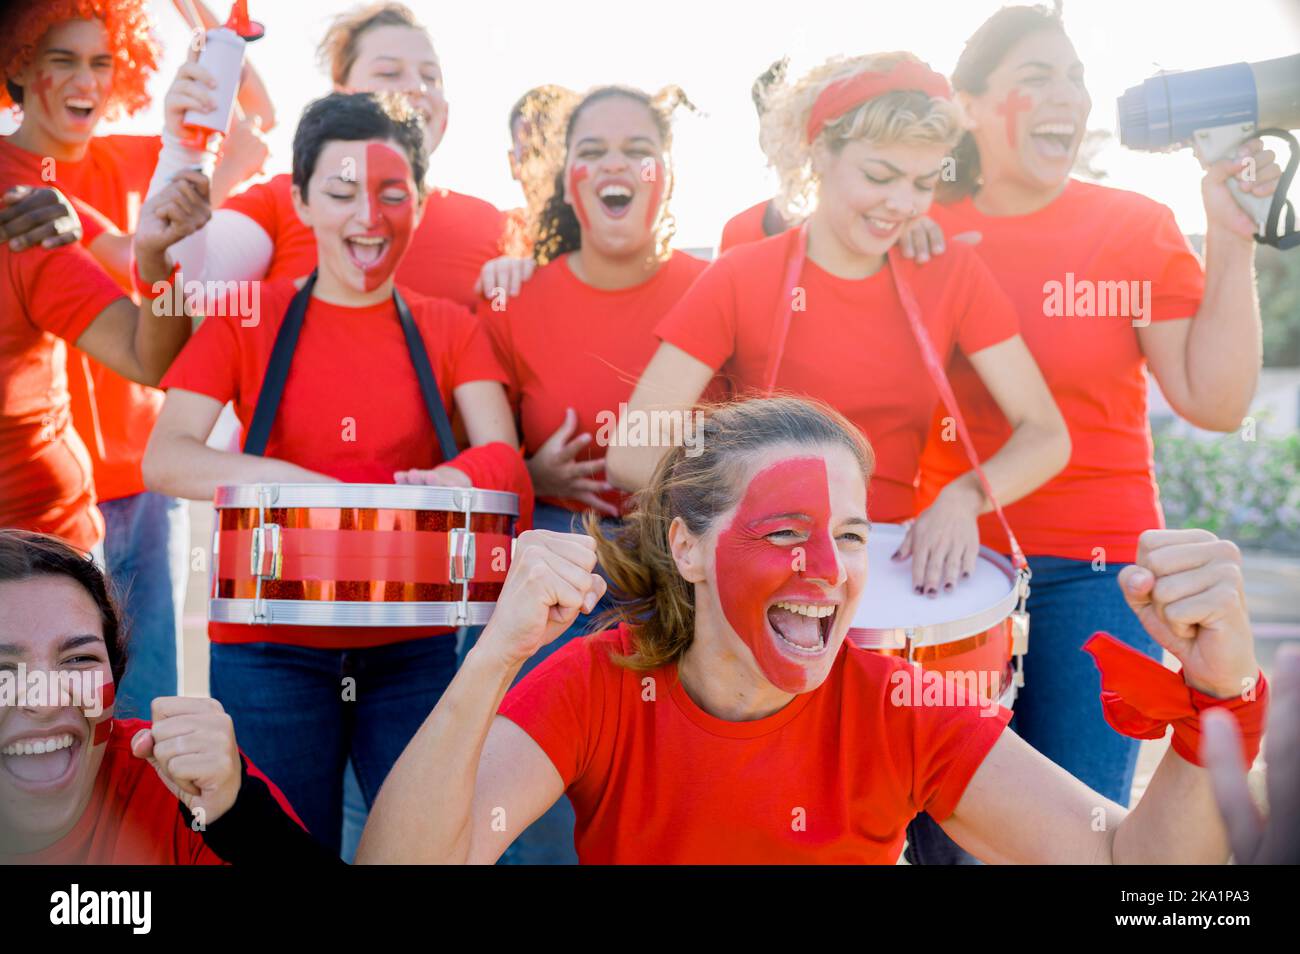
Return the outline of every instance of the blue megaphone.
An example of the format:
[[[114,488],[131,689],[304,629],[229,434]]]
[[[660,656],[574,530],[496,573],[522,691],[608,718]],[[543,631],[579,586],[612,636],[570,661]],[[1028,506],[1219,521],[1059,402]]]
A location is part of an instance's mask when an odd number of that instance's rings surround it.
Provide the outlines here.
[[[1261,197],[1243,193],[1236,178],[1228,182],[1238,203],[1257,224],[1256,241],[1285,249],[1300,243],[1295,227],[1295,211],[1286,196],[1300,161],[1300,148],[1290,130],[1300,129],[1300,54],[1254,63],[1241,63],[1184,72],[1163,72],[1126,91],[1117,101],[1120,144],[1143,151],[1162,151],[1191,145],[1203,167],[1233,155],[1240,143],[1257,136],[1275,136],[1289,141],[1291,156],[1273,197]],[[1279,229],[1285,211],[1285,230]]]

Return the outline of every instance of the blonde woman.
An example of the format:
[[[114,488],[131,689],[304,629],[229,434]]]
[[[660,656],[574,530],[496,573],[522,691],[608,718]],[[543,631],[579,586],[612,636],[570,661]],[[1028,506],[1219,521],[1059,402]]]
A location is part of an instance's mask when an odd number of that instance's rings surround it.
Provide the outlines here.
[[[956,248],[923,271],[891,252],[907,224],[928,210],[948,152],[962,134],[962,116],[945,79],[907,52],[831,60],[790,86],[774,90],[763,118],[762,142],[781,178],[784,206],[806,220],[802,228],[734,248],[714,262],[655,329],[661,342],[629,401],[629,415],[692,406],[719,369],[737,392],[779,390],[817,397],[843,413],[873,442],[879,464],[871,485],[871,519],[896,523],[916,517],[895,559],[913,558],[913,586],[932,597],[955,586],[974,566],[978,549],[977,517],[992,507],[973,471],[955,478],[926,510],[916,515],[913,500],[918,461],[938,395],[925,370],[918,339],[900,300],[899,282],[911,289],[920,307],[920,323],[942,361],[957,349],[968,356],[1014,428],[1009,440],[985,465],[991,488],[1000,503],[1017,499],[1051,478],[1068,460],[1069,439],[1051,395],[1021,338],[1013,307],[974,252]],[[608,479],[627,490],[646,486],[668,441],[658,434],[643,447],[612,447],[607,456]]]
[[[911,705],[894,689],[914,673],[909,663],[844,644],[868,576],[867,484],[872,472],[872,451],[854,425],[830,409],[796,398],[734,402],[705,415],[699,454],[675,447],[658,468],[616,540],[534,530],[522,535],[495,613],[450,686],[389,775],[370,817],[357,857],[364,862],[490,863],[546,808],[567,793],[576,810],[578,857],[594,863],[894,863],[909,819],[926,809],[964,846],[985,860],[1009,863],[1212,863],[1227,859],[1227,836],[1198,754],[1201,711],[1227,709],[1257,753],[1268,692],[1255,659],[1235,547],[1203,531],[1155,531],[1141,536],[1141,559],[1120,578],[1125,596],[1147,630],[1184,664],[1181,675],[1105,639],[1092,647],[1106,679],[1129,677],[1116,710],[1150,711],[1152,679],[1174,727],[1174,742],[1132,812],[1105,799],[1036,752],[1005,726],[1011,713],[1003,707]],[[599,600],[605,589],[597,558],[626,602],[622,624],[565,646],[511,690],[520,666]],[[1130,716],[1123,731],[1153,731],[1159,719],[1137,724]]]

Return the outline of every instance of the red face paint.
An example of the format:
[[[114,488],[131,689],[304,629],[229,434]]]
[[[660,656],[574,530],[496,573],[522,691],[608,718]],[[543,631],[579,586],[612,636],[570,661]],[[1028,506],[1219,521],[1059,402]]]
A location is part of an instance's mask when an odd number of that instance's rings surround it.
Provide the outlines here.
[[[590,222],[578,187],[589,175],[589,167],[584,163],[576,163],[571,167],[568,185],[569,194],[576,214],[583,229],[590,228]]]
[[[365,217],[371,226],[363,235],[383,238],[387,243],[379,257],[364,268],[366,290],[371,291],[383,284],[395,271],[409,245],[415,226],[416,190],[409,162],[392,147],[383,143],[368,143],[366,149],[365,191],[367,206]],[[404,189],[407,197],[400,203],[384,202],[380,196],[396,187]]]
[[[657,157],[653,157],[653,180],[651,186],[650,200],[646,215],[646,228],[652,227],[657,216],[664,189],[664,178],[662,165]]]
[[[819,457],[786,459],[765,469],[752,479],[730,525],[718,535],[715,560],[719,598],[726,620],[748,646],[765,677],[778,688],[795,694],[819,684],[834,657],[834,641],[829,638],[819,652],[801,653],[775,632],[767,612],[778,601],[827,604],[827,595],[813,579],[837,586],[843,573],[831,531],[830,495],[826,461]],[[815,647],[819,636],[814,623],[800,623],[796,634],[805,646]],[[793,530],[806,540],[781,544],[772,534]],[[794,614],[787,614],[795,626]]]
[[[36,71],[35,79],[31,85],[31,89],[35,91],[46,114],[50,114],[50,107],[48,99],[48,94],[53,86],[53,80],[49,74],[40,70]]]
[[[92,745],[99,745],[107,742],[112,732],[113,720],[113,711],[115,700],[115,683],[107,681],[102,688],[99,708],[102,710],[98,716],[91,716],[89,712],[86,713],[93,727]]]
[[[1008,146],[1016,146],[1019,120],[1017,115],[1033,106],[1033,99],[1014,88],[997,108],[997,114],[1004,116]]]

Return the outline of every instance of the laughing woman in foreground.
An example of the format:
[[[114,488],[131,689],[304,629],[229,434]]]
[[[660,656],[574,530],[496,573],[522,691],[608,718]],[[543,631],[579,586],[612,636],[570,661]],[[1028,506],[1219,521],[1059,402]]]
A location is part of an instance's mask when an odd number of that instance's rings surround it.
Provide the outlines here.
[[[736,403],[705,412],[700,454],[689,457],[679,446],[663,459],[616,540],[534,530],[522,536],[495,614],[443,697],[389,775],[370,816],[357,857],[362,862],[492,863],[528,825],[565,793],[576,807],[578,856],[586,863],[895,863],[910,819],[925,810],[961,845],[985,861],[1011,863],[1212,863],[1226,860],[1229,847],[1199,751],[1200,710],[1222,707],[1236,716],[1252,760],[1258,748],[1267,691],[1255,658],[1235,546],[1203,531],[1149,531],[1140,538],[1138,560],[1119,577],[1127,600],[1150,634],[1183,664],[1179,675],[1101,636],[1087,646],[1102,668],[1108,719],[1123,732],[1153,739],[1174,725],[1173,741],[1139,804],[1129,811],[1091,791],[1006,729],[1010,710],[972,705],[908,706],[894,688],[911,676],[910,664],[844,644],[867,579],[867,489],[873,454],[853,424],[825,406],[783,398]],[[619,626],[568,644],[507,693],[518,668],[602,596],[606,582],[594,572],[597,558],[628,601]]]

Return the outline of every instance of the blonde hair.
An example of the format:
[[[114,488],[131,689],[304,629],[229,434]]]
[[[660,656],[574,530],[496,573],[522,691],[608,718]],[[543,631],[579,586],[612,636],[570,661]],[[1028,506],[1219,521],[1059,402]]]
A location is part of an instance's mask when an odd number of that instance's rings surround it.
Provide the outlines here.
[[[863,72],[884,72],[903,61],[923,62],[907,51],[832,58],[792,83],[775,86],[768,91],[760,128],[760,144],[780,179],[779,205],[788,218],[805,218],[815,207],[819,181],[813,169],[813,144],[807,140],[807,124],[818,97],[830,85]],[[881,143],[936,144],[951,148],[960,140],[965,124],[963,112],[955,102],[910,90],[895,90],[880,95],[828,122],[817,138],[837,152],[848,142],[862,138]]]
[[[746,467],[756,453],[781,443],[805,447],[842,446],[853,455],[865,483],[874,469],[874,454],[866,438],[846,417],[825,403],[801,397],[781,396],[750,399],[698,407],[702,416],[697,454],[690,454],[679,444],[661,459],[648,486],[636,495],[634,507],[611,537],[604,536],[594,510],[584,515],[585,530],[596,540],[598,560],[610,581],[616,607],[600,617],[600,627],[626,621],[632,629],[634,651],[630,656],[614,656],[615,662],[640,672],[678,661],[693,642],[695,617],[694,585],[681,576],[670,548],[668,530],[678,516],[697,537],[706,534],[720,515],[734,507],[743,492]]]

